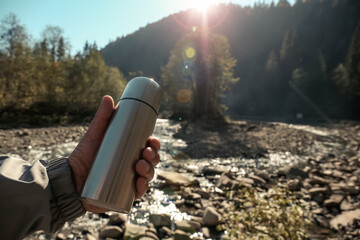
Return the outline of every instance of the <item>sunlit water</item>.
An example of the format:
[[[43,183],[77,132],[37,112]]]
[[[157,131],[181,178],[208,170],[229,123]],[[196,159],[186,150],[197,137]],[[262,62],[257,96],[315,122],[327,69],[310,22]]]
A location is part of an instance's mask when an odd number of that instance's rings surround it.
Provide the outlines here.
[[[158,119],[153,135],[159,138],[161,142],[161,148],[160,153],[161,157],[161,161],[156,168],[161,171],[173,171],[180,172],[190,177],[196,178],[200,183],[200,187],[205,189],[214,188],[212,181],[210,181],[201,174],[204,167],[214,166],[221,167],[226,170],[230,170],[238,175],[244,175],[257,169],[264,170],[270,173],[285,165],[293,164],[297,164],[307,159],[307,156],[299,156],[293,155],[289,152],[284,152],[270,153],[264,157],[253,159],[237,158],[191,159],[181,151],[188,145],[183,141],[172,136],[181,128],[180,123],[164,119]],[[181,213],[174,204],[178,197],[172,192],[165,192],[158,188],[161,182],[155,174],[154,179],[151,184],[151,192],[145,195],[146,201],[138,202],[133,208],[128,218],[130,222],[142,225],[146,225],[149,221],[150,214],[157,213],[155,214],[163,213],[170,214],[172,220],[179,220],[191,218],[185,213]],[[41,159],[51,159],[69,155],[78,144],[74,142],[69,142],[47,148],[31,149],[30,154],[30,160]],[[71,225],[67,224],[64,228],[81,229],[97,229],[106,223],[106,219],[104,219],[95,214],[87,213],[85,216],[74,221]],[[328,142],[316,142],[308,149],[309,157],[315,153],[328,153],[342,147],[330,141]],[[323,136],[328,136],[335,133],[331,132],[326,129],[317,129],[313,127],[304,125],[291,125],[290,127],[309,132]],[[173,156],[180,156],[185,156],[186,160],[174,159]]]

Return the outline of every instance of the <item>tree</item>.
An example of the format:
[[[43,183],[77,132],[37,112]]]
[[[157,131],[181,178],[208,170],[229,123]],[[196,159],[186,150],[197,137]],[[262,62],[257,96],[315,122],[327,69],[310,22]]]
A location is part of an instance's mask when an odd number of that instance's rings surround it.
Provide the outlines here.
[[[56,26],[47,25],[45,29],[42,33],[43,39],[47,41],[49,43],[51,60],[53,61],[53,62],[57,60],[56,58],[57,52],[59,55],[59,53],[60,43],[64,45],[60,47],[62,48],[60,51],[64,51],[65,53],[65,44],[62,34],[63,36],[63,31],[60,27]],[[62,38],[62,42],[61,40]]]
[[[335,69],[333,74],[333,78],[336,84],[341,90],[341,91],[349,96],[349,98],[360,97],[360,34],[358,26],[354,32],[352,36],[351,41],[347,55],[344,63],[339,64],[337,68]]]
[[[25,26],[21,25],[15,14],[11,13],[2,20],[0,28],[0,51],[5,54],[8,54],[12,59],[17,54],[22,54],[24,47],[28,46],[28,34],[26,33]]]
[[[223,36],[207,32],[195,32],[185,36],[177,42],[170,54],[168,62],[162,69],[162,78],[166,100],[170,103],[169,107],[173,109],[175,113],[186,113],[193,117],[199,117],[221,119],[224,108],[220,101],[224,97],[224,93],[235,83],[240,79],[233,77],[236,60],[231,56],[227,39]]]
[[[62,60],[64,58],[65,54],[65,47],[64,38],[62,37],[61,36],[58,43],[57,54],[57,58],[58,60]]]
[[[29,103],[29,99],[32,96],[35,89],[31,82],[32,67],[31,62],[31,50],[29,46],[29,37],[24,26],[22,26],[16,16],[11,13],[2,20],[0,28],[0,42],[1,64],[0,71],[2,90],[0,94],[1,104],[3,106],[9,106],[16,108]]]

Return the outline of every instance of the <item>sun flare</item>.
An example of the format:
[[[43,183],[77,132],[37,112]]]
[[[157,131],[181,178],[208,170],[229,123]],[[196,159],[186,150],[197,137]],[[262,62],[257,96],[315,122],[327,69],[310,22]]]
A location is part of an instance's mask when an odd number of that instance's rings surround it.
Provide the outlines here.
[[[209,8],[211,6],[216,4],[216,1],[214,0],[193,0],[190,5],[191,8],[197,10],[197,11],[205,13]]]

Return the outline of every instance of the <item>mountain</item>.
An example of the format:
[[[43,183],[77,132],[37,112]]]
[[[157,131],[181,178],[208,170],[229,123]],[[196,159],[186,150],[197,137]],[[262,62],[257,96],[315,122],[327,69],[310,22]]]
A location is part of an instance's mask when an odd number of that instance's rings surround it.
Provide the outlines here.
[[[223,5],[210,9],[207,15],[207,24],[213,32],[226,36],[231,47],[231,54],[238,60],[234,75],[241,79],[228,95],[226,102],[231,111],[244,115],[261,115],[278,116],[293,115],[300,112],[313,117],[317,116],[316,109],[303,102],[305,100],[290,88],[289,81],[294,81],[302,92],[316,105],[331,117],[354,117],[352,106],[355,100],[349,100],[338,91],[332,80],[333,71],[340,63],[344,62],[348,52],[353,33],[360,23],[360,1],[354,0],[298,0],[292,7],[285,0],[281,0],[276,4],[267,5],[258,3],[253,7],[243,7],[231,4]],[[126,76],[131,72],[142,71],[144,75],[153,77],[161,82],[161,66],[166,64],[171,50],[177,41],[186,34],[194,30],[201,31],[204,18],[199,12],[188,10],[167,17],[157,22],[150,24],[127,36],[110,43],[101,50],[107,64],[118,67]]]

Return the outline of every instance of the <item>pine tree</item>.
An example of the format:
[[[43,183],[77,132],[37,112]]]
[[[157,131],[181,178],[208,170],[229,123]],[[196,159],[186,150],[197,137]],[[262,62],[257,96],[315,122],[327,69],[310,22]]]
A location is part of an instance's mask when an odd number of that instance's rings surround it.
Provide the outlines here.
[[[60,37],[57,50],[57,58],[58,60],[62,60],[64,58],[65,54],[65,47],[64,38],[62,37]]]

